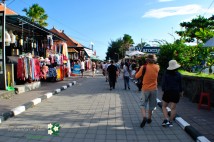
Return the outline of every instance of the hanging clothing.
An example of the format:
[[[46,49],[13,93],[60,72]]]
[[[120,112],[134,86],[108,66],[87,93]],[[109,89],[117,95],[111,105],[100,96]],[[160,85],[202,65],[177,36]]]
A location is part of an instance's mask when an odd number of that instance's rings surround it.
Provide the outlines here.
[[[17,79],[20,80],[24,80],[25,78],[25,74],[24,70],[25,72],[24,67],[24,58],[18,58],[17,71]]]
[[[35,80],[35,65],[33,57],[31,60],[31,66],[32,70],[31,68],[32,74],[32,80]]]
[[[39,80],[40,72],[40,63],[38,58],[35,58],[34,61],[34,65],[35,67],[34,72],[34,76],[35,80]]]
[[[27,58],[24,58],[24,68],[25,72],[24,70],[25,75],[25,79],[28,79],[28,67]]]

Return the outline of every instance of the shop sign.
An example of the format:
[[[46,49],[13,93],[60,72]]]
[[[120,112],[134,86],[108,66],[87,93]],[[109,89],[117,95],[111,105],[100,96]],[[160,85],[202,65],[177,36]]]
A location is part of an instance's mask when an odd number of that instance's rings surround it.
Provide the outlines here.
[[[72,73],[75,74],[80,74],[80,65],[79,64],[75,64],[73,68],[73,69]]]
[[[155,54],[159,53],[160,49],[160,47],[143,47],[142,52],[151,54]]]

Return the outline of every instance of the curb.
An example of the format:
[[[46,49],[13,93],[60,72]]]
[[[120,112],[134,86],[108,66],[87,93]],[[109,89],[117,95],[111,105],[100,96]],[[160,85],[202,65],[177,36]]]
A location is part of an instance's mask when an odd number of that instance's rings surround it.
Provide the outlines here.
[[[199,132],[187,122],[183,119],[177,114],[175,118],[175,120],[179,125],[181,128],[185,130],[185,132],[186,132],[197,142],[212,142],[209,140]],[[162,103],[158,98],[157,100],[157,104],[161,109],[162,107]],[[167,110],[170,115],[171,110],[168,106],[167,109]]]
[[[19,106],[15,108],[10,111],[3,113],[2,114],[0,117],[0,124],[4,121],[5,121],[10,118],[20,114],[27,110],[27,109],[32,108],[32,107],[37,105],[43,101],[59,93],[64,90],[65,90],[70,87],[77,84],[77,82],[75,81],[70,82],[72,83],[67,83],[67,85],[64,85],[58,89],[56,89],[52,92],[49,92],[39,97],[32,100],[31,101]]]

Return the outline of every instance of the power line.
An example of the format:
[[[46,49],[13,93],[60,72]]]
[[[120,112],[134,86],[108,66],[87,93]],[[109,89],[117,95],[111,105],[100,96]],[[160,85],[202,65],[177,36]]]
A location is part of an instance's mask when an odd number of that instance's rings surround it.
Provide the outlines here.
[[[59,24],[60,24],[65,27],[66,27],[70,30],[78,34],[83,36],[85,38],[81,38],[78,36],[73,36],[67,35],[71,37],[77,38],[77,40],[78,40],[90,43],[91,41],[95,42],[95,44],[99,43],[104,46],[107,46],[105,44],[99,41],[95,40],[92,38],[74,29],[63,23],[58,20],[57,20],[54,18],[50,16],[48,16],[48,17]],[[25,5],[30,6],[29,4],[22,0],[21,0]],[[16,0],[12,0],[14,1]],[[85,39],[86,38],[88,39]]]
[[[210,9],[214,2],[214,0],[210,3],[210,4],[208,8],[204,14],[203,16],[205,16],[208,10]]]
[[[16,0],[14,0],[10,2],[7,6],[8,6],[14,2]]]

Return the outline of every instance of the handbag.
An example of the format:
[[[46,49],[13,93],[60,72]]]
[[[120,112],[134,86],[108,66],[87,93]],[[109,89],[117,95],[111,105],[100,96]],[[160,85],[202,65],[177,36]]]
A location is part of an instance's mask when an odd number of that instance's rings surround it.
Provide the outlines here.
[[[140,76],[137,80],[137,86],[139,90],[140,91],[141,91],[143,78],[145,74],[146,70],[146,65],[143,65],[143,69],[141,77]]]

